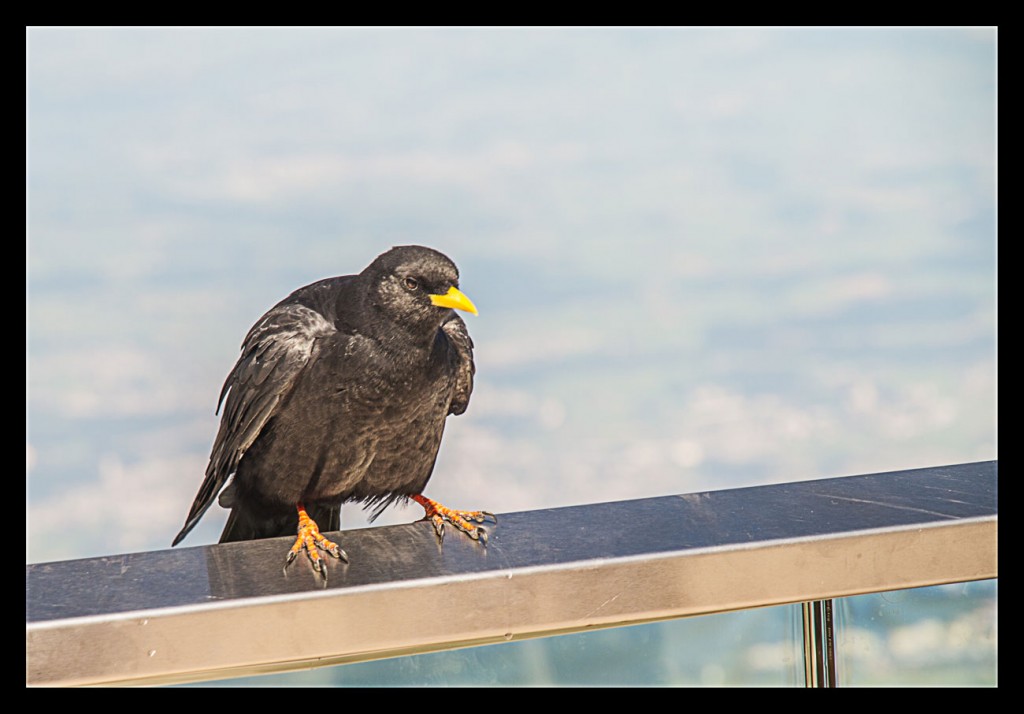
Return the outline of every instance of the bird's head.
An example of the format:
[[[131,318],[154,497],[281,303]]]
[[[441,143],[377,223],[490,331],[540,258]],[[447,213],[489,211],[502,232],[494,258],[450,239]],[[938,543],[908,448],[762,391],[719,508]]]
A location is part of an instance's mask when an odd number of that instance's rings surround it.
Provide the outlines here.
[[[457,267],[447,256],[435,250],[421,246],[399,246],[379,255],[362,273],[370,279],[371,301],[393,321],[409,327],[437,327],[448,315],[449,308],[478,314],[477,309],[470,299],[458,289],[459,275]]]

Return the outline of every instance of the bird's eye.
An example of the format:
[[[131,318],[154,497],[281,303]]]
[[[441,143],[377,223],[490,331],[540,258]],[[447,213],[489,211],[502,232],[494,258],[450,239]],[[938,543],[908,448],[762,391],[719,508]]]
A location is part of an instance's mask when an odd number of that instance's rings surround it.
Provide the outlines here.
[[[418,281],[411,277],[406,277],[404,280],[404,285],[408,290],[413,291],[417,290],[419,286]]]

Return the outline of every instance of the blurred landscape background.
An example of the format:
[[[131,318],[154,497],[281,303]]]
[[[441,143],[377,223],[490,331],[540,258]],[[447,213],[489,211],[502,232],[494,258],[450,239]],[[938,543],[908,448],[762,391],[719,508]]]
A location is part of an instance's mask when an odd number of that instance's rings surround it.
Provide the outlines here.
[[[428,495],[452,506],[505,512],[996,459],[996,29],[29,29],[27,33],[27,563],[168,548],[200,484],[217,426],[216,398],[250,324],[293,289],[321,278],[357,272],[390,246],[419,242],[455,259],[480,316],[466,318],[476,344],[477,386],[466,415],[450,419]],[[183,545],[215,543],[227,513],[214,506]],[[377,524],[409,522],[423,515],[417,506],[389,510]],[[365,513],[348,505],[342,527],[366,527]]]

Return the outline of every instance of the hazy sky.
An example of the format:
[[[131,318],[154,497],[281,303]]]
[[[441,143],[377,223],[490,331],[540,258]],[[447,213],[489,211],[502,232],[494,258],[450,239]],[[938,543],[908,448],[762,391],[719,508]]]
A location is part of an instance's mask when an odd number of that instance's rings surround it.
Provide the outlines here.
[[[198,488],[216,429],[215,400],[249,325],[292,289],[323,277],[356,272],[393,244],[421,243],[440,249],[459,263],[463,287],[481,310],[468,324],[477,346],[478,387],[466,415],[451,420],[429,494],[453,506],[502,512],[995,458],[996,36],[994,29],[784,30],[589,29],[34,29],[28,31],[27,76],[27,561],[40,561],[168,547]],[[215,542],[226,513],[214,507],[184,545]],[[345,509],[346,528],[366,524],[357,510]],[[419,519],[414,507],[381,522]]]

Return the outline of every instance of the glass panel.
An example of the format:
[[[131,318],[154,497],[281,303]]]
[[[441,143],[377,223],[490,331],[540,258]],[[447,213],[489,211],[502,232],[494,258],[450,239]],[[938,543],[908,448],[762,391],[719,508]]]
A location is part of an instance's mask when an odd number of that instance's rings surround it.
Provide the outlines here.
[[[836,632],[839,686],[906,685],[982,686],[996,684],[996,637],[997,580],[986,580],[857,596],[836,600],[837,616]]]
[[[211,686],[323,686],[338,685],[355,686],[504,685],[508,686],[609,685],[708,685],[803,686],[803,671],[800,606],[781,606],[594,631],[296,672],[204,683]]]

